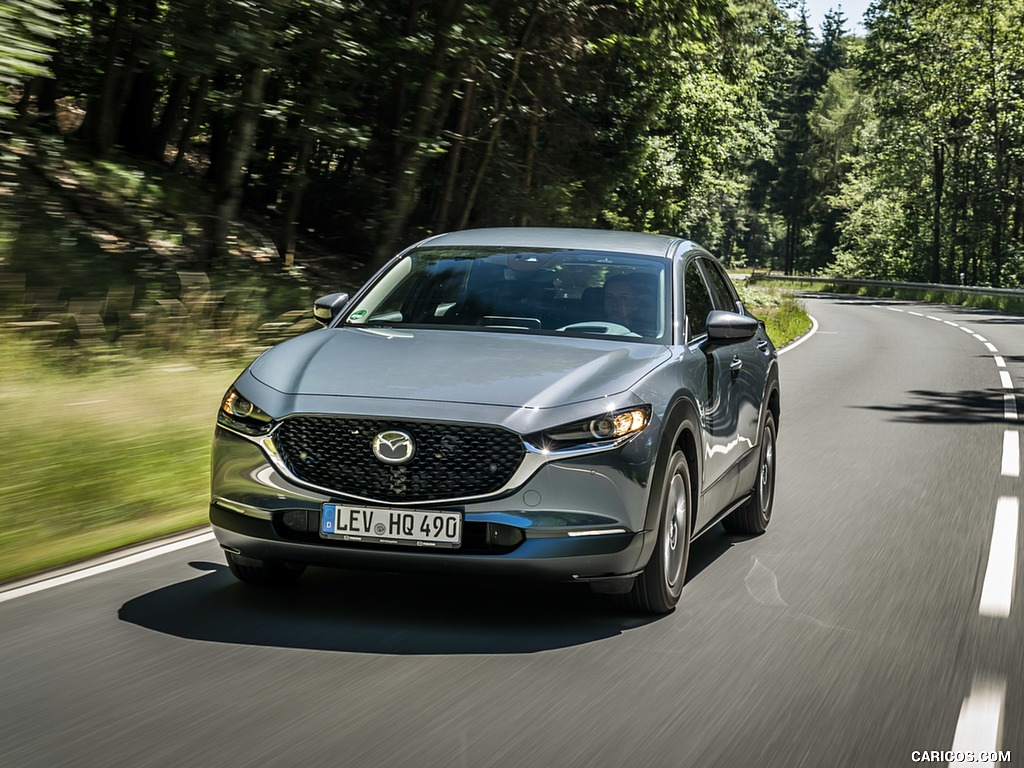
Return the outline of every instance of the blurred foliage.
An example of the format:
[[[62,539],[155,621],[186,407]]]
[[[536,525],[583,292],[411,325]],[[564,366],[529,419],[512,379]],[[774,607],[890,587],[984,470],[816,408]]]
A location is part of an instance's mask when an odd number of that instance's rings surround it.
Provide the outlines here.
[[[47,66],[51,61],[56,43],[63,30],[60,3],[55,0],[3,0],[0,4],[0,89],[21,85],[29,78],[47,76],[49,72]],[[13,110],[0,100],[0,120],[13,117]]]
[[[0,136],[16,135],[33,147],[28,155],[58,153],[70,164],[106,163],[114,187],[89,186],[111,206],[132,206],[136,195],[164,195],[157,224],[180,269],[215,273],[236,260],[239,239],[263,240],[270,263],[290,269],[313,255],[326,273],[346,274],[351,264],[376,266],[409,241],[444,230],[508,224],[595,226],[684,234],[715,249],[727,263],[863,274],[1017,285],[1024,274],[1024,0],[879,0],[872,6],[865,40],[850,37],[842,11],[830,11],[819,30],[811,29],[804,11],[767,0],[628,1],[595,5],[577,0],[386,0],[372,4],[346,0],[180,0],[20,0],[0,4],[0,84],[6,92]],[[157,176],[158,185],[140,192],[138,184]]]
[[[219,366],[196,367],[190,361],[164,357],[159,364],[123,361],[116,367],[104,367],[89,371],[65,367],[55,376],[54,359],[41,359],[26,341],[0,333],[0,352],[5,364],[0,370],[0,415],[7,433],[0,455],[6,469],[0,488],[5,504],[5,524],[0,531],[0,581],[91,556],[114,548],[204,524],[207,518],[209,455],[214,414],[235,372]]]
[[[185,239],[190,268],[204,271],[227,260],[238,220],[254,220],[287,266],[314,240],[333,250],[340,265],[354,257],[377,264],[410,239],[442,230],[499,224],[608,226],[696,235],[740,259],[770,259],[772,210],[748,202],[747,178],[752,162],[771,162],[776,103],[787,84],[775,74],[792,68],[786,48],[797,27],[771,0],[634,1],[606,4],[545,0],[488,2],[395,0],[369,4],[344,0],[186,0],[170,4],[147,0],[33,0],[60,14],[62,37],[50,39],[52,77],[40,69],[13,69],[17,127],[64,135],[92,156],[124,164],[123,155],[164,165],[193,182],[206,205]],[[24,33],[12,47],[30,60],[43,50]],[[745,217],[770,220],[748,239]]]
[[[74,146],[64,151],[38,152],[38,143],[31,153],[31,166],[8,175],[3,219],[0,228],[0,308],[7,330],[48,349],[61,366],[73,358],[81,365],[166,352],[186,353],[197,359],[229,360],[239,365],[269,345],[314,326],[311,309],[313,296],[335,290],[336,276],[319,281],[298,270],[282,275],[273,246],[242,227],[233,244],[233,258],[204,273],[189,269],[188,242],[203,235],[192,219],[201,216],[202,200],[195,198],[193,184],[159,168],[98,161]]]

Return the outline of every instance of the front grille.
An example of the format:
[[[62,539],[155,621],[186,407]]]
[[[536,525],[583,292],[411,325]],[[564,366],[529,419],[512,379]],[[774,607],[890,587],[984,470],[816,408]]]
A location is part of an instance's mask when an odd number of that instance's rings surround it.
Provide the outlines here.
[[[286,466],[298,478],[306,482],[341,493],[388,502],[412,502],[473,497],[497,491],[507,483],[522,461],[524,450],[520,437],[499,428],[428,422],[404,422],[338,417],[299,416],[286,419],[276,432],[275,442]],[[395,429],[409,432],[416,444],[415,455],[407,464],[396,466],[379,462],[372,450],[372,441],[379,432]]]

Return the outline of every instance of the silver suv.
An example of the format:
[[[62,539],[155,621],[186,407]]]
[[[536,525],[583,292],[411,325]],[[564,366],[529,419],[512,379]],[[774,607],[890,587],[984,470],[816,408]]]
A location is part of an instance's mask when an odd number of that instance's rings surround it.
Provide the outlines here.
[[[462,231],[429,238],[401,252],[352,297],[336,293],[317,300],[313,312],[325,326],[266,351],[241,374],[227,393],[219,412],[213,448],[211,522],[234,576],[253,584],[290,583],[309,565],[389,571],[503,574],[587,583],[597,592],[619,594],[633,609],[662,614],[676,606],[684,582],[690,542],[720,521],[732,532],[763,533],[772,515],[779,394],[776,351],[758,320],[746,313],[725,271],[708,252],[687,240],[659,235],[568,229],[506,228]]]

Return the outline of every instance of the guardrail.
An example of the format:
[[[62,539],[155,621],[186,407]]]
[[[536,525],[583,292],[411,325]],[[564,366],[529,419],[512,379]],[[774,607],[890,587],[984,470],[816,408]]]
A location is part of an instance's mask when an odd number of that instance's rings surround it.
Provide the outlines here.
[[[1024,300],[1024,290],[1001,288],[907,282],[893,282],[876,280],[833,278],[817,276],[788,276],[754,272],[747,280],[758,281],[764,280],[799,283],[823,283],[829,285],[856,287],[877,287],[897,289],[910,289],[993,296],[1006,296]]]

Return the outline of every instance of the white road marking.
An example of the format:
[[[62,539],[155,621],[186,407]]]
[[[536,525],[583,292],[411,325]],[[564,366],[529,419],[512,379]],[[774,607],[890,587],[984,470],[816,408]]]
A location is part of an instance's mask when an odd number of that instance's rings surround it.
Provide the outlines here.
[[[1004,394],[1004,419],[1010,421],[1017,421],[1017,413],[1015,395],[1011,394]]]
[[[935,321],[940,322],[944,322],[942,319],[934,316],[927,315],[926,318]]]
[[[944,323],[950,326],[958,328],[961,327],[956,323],[951,321],[945,320]]]
[[[172,552],[212,540],[214,536],[211,530],[187,538],[148,548],[136,553],[76,570],[72,572],[11,588],[0,592],[0,603],[60,586],[147,560]]]
[[[996,347],[992,344],[989,342],[985,342],[985,345],[988,350],[993,353],[997,353],[998,351]]]
[[[922,313],[911,311],[908,310],[908,314],[918,317],[925,317]]]
[[[983,342],[987,342],[987,339],[983,337],[979,334],[974,334],[974,336],[978,341]]]
[[[1014,386],[1009,373],[1005,370],[1001,370],[999,371],[1001,383],[1003,388],[1008,389],[1013,389]]]
[[[806,334],[795,341],[779,350],[778,351],[779,355],[786,353],[806,341],[818,331],[819,324],[813,316],[809,316],[812,324],[811,329]]]
[[[1020,477],[1020,445],[1019,434],[1017,430],[1005,430],[1004,437],[1001,475],[1007,477]]]
[[[995,364],[1000,368],[1005,368],[1006,366],[1004,358],[1002,356],[996,355],[994,358]]]
[[[988,560],[979,607],[979,615],[998,618],[1007,618],[1010,613],[1014,581],[1017,533],[1019,512],[1019,501],[1017,497],[1003,496],[998,500]]]
[[[1003,710],[1006,694],[1006,683],[1002,680],[975,678],[968,696],[964,699],[955,732],[951,752],[968,754],[999,751],[1003,721]],[[992,761],[983,763],[979,762],[970,764],[976,766],[995,765]],[[948,765],[960,765],[960,762],[952,762]]]
[[[974,331],[973,330],[966,327],[960,326],[961,330],[969,334],[974,335]]]
[[[880,307],[880,305],[874,305],[874,306],[889,310],[889,311],[900,312],[902,313],[904,310],[897,308],[891,307],[885,306],[887,307]]]

